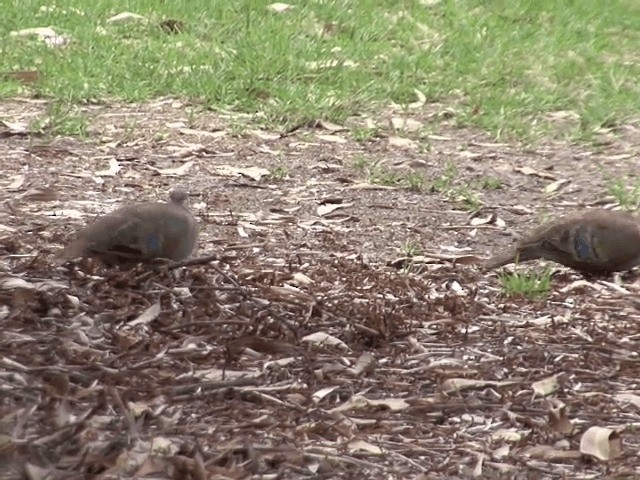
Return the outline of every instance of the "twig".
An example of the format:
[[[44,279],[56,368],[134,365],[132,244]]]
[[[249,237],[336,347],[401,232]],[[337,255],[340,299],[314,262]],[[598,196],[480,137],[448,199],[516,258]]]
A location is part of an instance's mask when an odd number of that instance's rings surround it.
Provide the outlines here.
[[[144,273],[136,278],[137,283],[138,282],[145,280],[154,274],[164,269],[168,271],[174,270],[178,268],[186,266],[210,264],[212,262],[219,259],[219,255],[215,254],[214,255],[210,255],[171,263],[168,265],[159,266],[149,271]],[[236,287],[242,289],[241,285],[234,279],[215,265],[211,264],[213,269]]]
[[[129,428],[129,432],[132,439],[140,438],[136,427],[136,423],[131,412],[125,405],[120,395],[115,387],[109,387],[107,390],[108,395],[109,395],[117,406],[121,411],[126,422]]]
[[[171,393],[172,395],[191,394],[198,390],[202,390],[202,392],[237,387],[254,386],[261,385],[263,382],[255,378],[241,378],[228,381],[213,381],[199,382],[191,384],[178,386],[174,386],[162,388],[159,390],[165,393]]]

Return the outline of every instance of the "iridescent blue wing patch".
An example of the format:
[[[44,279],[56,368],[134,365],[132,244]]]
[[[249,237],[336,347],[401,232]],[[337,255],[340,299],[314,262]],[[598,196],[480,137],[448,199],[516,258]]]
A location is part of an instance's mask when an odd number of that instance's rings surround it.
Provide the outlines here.
[[[586,239],[584,233],[576,230],[575,235],[574,244],[574,248],[578,258],[581,260],[587,260],[593,257],[592,251],[592,247]]]
[[[157,233],[150,233],[147,235],[146,242],[146,248],[148,252],[154,252],[159,250],[161,246],[160,237]]]

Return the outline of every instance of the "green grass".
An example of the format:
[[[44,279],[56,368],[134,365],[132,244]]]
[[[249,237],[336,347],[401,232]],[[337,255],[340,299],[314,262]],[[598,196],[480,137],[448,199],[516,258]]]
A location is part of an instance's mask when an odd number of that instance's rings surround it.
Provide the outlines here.
[[[421,173],[413,171],[394,171],[386,168],[383,161],[377,160],[369,160],[362,156],[356,156],[353,161],[352,166],[359,172],[365,175],[367,181],[372,184],[404,188],[409,190],[418,192],[423,190],[428,186],[428,182]]]
[[[420,244],[418,241],[411,239],[405,241],[402,245],[401,250],[401,254],[407,257],[412,257],[422,254],[422,249]]]
[[[273,180],[278,181],[280,181],[284,180],[289,177],[289,170],[287,167],[283,166],[277,166],[270,169],[269,177]]]
[[[447,163],[440,174],[429,181],[421,172],[406,170],[398,171],[390,170],[384,165],[384,161],[376,160],[371,160],[361,155],[354,157],[352,164],[353,168],[364,175],[367,182],[372,184],[404,188],[414,192],[424,192],[441,194],[460,205],[463,209],[473,212],[477,211],[483,206],[479,194],[476,190],[480,188],[480,184],[476,185],[468,185],[464,180],[459,178],[459,173],[454,163]]]
[[[42,1],[4,1],[0,23],[0,71],[39,70],[43,78],[29,87],[10,80],[0,80],[0,98],[28,94],[55,98],[63,102],[102,101],[106,99],[141,101],[165,95],[187,98],[209,108],[263,113],[266,122],[286,125],[315,117],[340,122],[350,115],[377,112],[393,103],[404,104],[416,101],[415,88],[426,96],[425,112],[432,111],[431,103],[436,102],[455,111],[454,120],[463,125],[479,125],[499,137],[510,136],[532,139],[542,134],[574,138],[589,138],[599,126],[615,126],[640,110],[638,79],[640,71],[640,3],[630,0],[536,0],[444,0],[430,7],[411,0],[296,2],[294,8],[284,13],[273,13],[266,7],[272,2],[261,0],[198,0],[166,2],[147,0],[69,0],[52,9],[41,9]],[[67,46],[53,48],[36,39],[8,36],[9,31],[47,25],[71,40]],[[107,24],[107,18],[127,10],[148,17],[149,23]],[[165,32],[158,24],[167,18],[183,21],[186,29],[176,35]],[[356,135],[365,138],[373,132],[359,131]]]
[[[30,131],[50,137],[57,136],[71,136],[86,137],[89,123],[88,119],[69,105],[58,102],[53,102],[47,106],[46,114],[35,121],[30,125]]]
[[[616,178],[608,178],[606,184],[608,193],[615,198],[622,209],[630,211],[636,211],[640,206],[640,184],[637,180],[633,181],[628,179]]]
[[[501,274],[500,279],[503,291],[508,295],[512,296],[517,295],[523,296],[530,299],[536,299],[545,298],[548,294],[551,284],[551,269],[547,268],[542,273],[522,273],[517,271],[512,273]]]
[[[481,178],[478,183],[479,188],[486,190],[497,190],[503,188],[503,183],[502,179],[495,177],[490,176],[486,176]]]

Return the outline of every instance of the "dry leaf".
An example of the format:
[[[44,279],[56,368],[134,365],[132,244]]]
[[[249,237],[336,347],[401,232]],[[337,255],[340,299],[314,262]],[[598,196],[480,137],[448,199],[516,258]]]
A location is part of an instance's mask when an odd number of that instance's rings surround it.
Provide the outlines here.
[[[261,372],[258,370],[247,370],[239,371],[231,370],[226,368],[222,369],[213,367],[214,368],[193,371],[193,377],[196,378],[213,381],[231,380],[243,378],[254,378],[260,376]]]
[[[327,387],[317,391],[313,393],[312,398],[315,403],[318,403],[327,396],[341,387],[335,385],[333,386]]]
[[[640,409],[640,395],[633,393],[623,393],[625,392],[614,395],[614,400],[625,403],[630,403],[636,407],[636,408]]]
[[[274,300],[277,299],[284,301],[297,302],[301,302],[305,303],[313,301],[313,297],[294,286],[285,284],[284,286],[273,286],[269,287],[269,290],[272,295],[274,295]]]
[[[145,310],[139,317],[128,323],[129,326],[135,326],[143,324],[147,324],[151,322],[156,319],[161,312],[161,306],[159,302],[156,302]]]
[[[66,219],[70,218],[79,219],[84,217],[85,213],[81,211],[73,209],[66,209],[62,210],[58,210],[46,213],[46,215],[54,219]]]
[[[229,341],[226,345],[229,355],[233,357],[238,355],[247,348],[256,352],[273,355],[282,354],[292,355],[296,353],[296,347],[292,344],[258,336],[247,336]]]
[[[510,381],[500,381],[478,380],[463,378],[452,378],[444,381],[441,386],[444,393],[452,393],[464,390],[491,387],[495,387],[515,385],[522,382],[516,380]]]
[[[486,156],[486,154],[484,153],[476,153],[464,150],[459,152],[458,151],[458,155],[463,158],[470,160],[477,160],[482,158]]]
[[[469,223],[472,226],[478,226],[490,224],[493,224],[500,227],[505,227],[506,225],[503,219],[499,218],[497,212],[494,211],[485,217],[480,217],[479,213],[474,214],[471,219]]]
[[[247,177],[257,182],[261,181],[261,178],[270,174],[269,170],[261,167],[250,167],[246,168],[240,168],[236,169],[236,172],[243,176]]]
[[[157,172],[161,175],[168,176],[182,176],[186,175],[195,162],[193,161],[189,161],[178,167],[174,168],[161,169],[151,166],[147,167]]]
[[[347,344],[341,340],[327,333],[323,332],[318,332],[311,334],[304,337],[299,341],[303,342],[307,342],[321,345],[325,345],[334,346],[346,351],[346,350],[350,350]]]
[[[545,172],[540,172],[533,169],[529,167],[514,167],[515,172],[530,176],[536,176],[542,178],[554,180],[556,179],[555,176]]]
[[[571,182],[567,179],[561,179],[547,185],[544,189],[544,193],[549,194],[553,193]]]
[[[185,135],[194,135],[203,137],[214,138],[219,138],[223,137],[227,135],[227,131],[223,130],[211,131],[199,130],[188,128],[179,128],[179,132]]]
[[[318,170],[324,173],[333,173],[342,170],[344,166],[336,163],[328,163],[325,161],[321,161],[311,166],[311,169]]]
[[[358,410],[373,407],[383,407],[392,411],[401,411],[407,409],[410,405],[402,399],[389,398],[383,399],[369,399],[361,395],[353,395],[348,401],[341,405],[330,410],[331,413],[343,412],[351,410]]]
[[[363,353],[358,359],[355,366],[350,370],[356,377],[364,373],[371,373],[374,371],[377,364],[376,360],[374,356],[368,353]]]
[[[57,36],[56,32],[50,27],[37,27],[33,28],[28,28],[10,32],[10,36],[37,36],[41,38],[51,38]]]
[[[530,434],[530,430],[522,430],[515,428],[505,428],[499,429],[491,433],[490,437],[492,441],[500,441],[515,442],[519,442],[526,438]]]
[[[390,120],[391,127],[395,130],[401,130],[407,132],[415,132],[420,130],[423,126],[421,122],[408,118],[396,117],[392,117]]]
[[[4,130],[0,132],[0,136],[4,137],[9,136],[25,135],[29,133],[29,124],[25,122],[16,122],[0,121],[0,124],[8,129],[8,131],[4,131]]]
[[[409,148],[413,149],[417,148],[417,143],[410,139],[395,136],[391,136],[387,139],[390,146],[394,146],[402,148]]]
[[[102,170],[94,172],[94,175],[99,177],[106,176],[115,176],[121,169],[121,167],[117,160],[113,158],[109,160],[109,168],[105,170]]]
[[[619,457],[622,453],[621,439],[619,435],[615,430],[608,428],[593,426],[582,435],[580,443],[580,453],[592,456],[600,460],[611,460]]]
[[[398,187],[368,183],[359,183],[349,186],[348,189],[359,190],[393,190],[398,189]]]
[[[302,273],[298,272],[297,272],[293,274],[292,279],[292,283],[296,284],[298,286],[304,286],[309,285],[314,283],[314,281],[310,278]]]
[[[347,143],[347,140],[342,137],[334,135],[326,134],[320,134],[316,135],[316,137],[321,140],[334,143],[338,143],[342,144]]]
[[[223,176],[244,176],[250,178],[255,181],[260,181],[262,177],[267,176],[271,173],[268,169],[260,167],[248,167],[244,168],[240,167],[236,167],[229,165],[216,165],[208,168],[214,173]]]
[[[270,4],[267,8],[272,11],[276,13],[282,13],[294,8],[294,6],[289,4],[281,3],[272,3],[274,4]]]
[[[272,141],[281,138],[281,134],[276,134],[271,132],[267,132],[259,130],[250,130],[249,133],[254,136],[261,140],[266,141]]]
[[[317,211],[318,216],[324,216],[329,214],[341,208],[348,208],[354,205],[351,203],[345,204],[327,203],[318,206]]]
[[[558,381],[559,379],[559,375],[554,375],[532,383],[532,389],[536,395],[546,396],[551,394],[555,392],[559,389],[560,385]]]
[[[582,456],[579,451],[571,450],[564,450],[548,445],[537,445],[524,449],[522,452],[523,456],[531,458],[547,460],[553,460],[576,459]]]
[[[51,467],[49,468],[42,468],[36,465],[29,462],[26,462],[23,467],[24,471],[24,476],[30,480],[46,480],[54,478],[61,478],[56,473],[55,469]],[[19,478],[18,476],[13,478]]]
[[[508,445],[506,444],[494,449],[491,453],[491,457],[497,460],[500,460],[508,457],[512,448]]]
[[[9,185],[4,188],[9,191],[16,191],[20,189],[24,184],[26,178],[24,174],[17,174],[19,175],[14,175],[10,177],[12,181]]]
[[[141,21],[146,23],[147,19],[146,17],[141,15],[129,12],[123,12],[111,17],[106,20],[107,23],[124,23],[130,21]]]
[[[363,440],[355,440],[348,443],[347,446],[348,451],[353,452],[365,452],[368,454],[377,455],[381,455],[385,454],[384,450],[378,446],[374,445]]]
[[[345,130],[349,130],[343,126],[335,124],[325,120],[319,119],[314,122],[314,124],[315,128],[319,128],[332,132],[347,131]]]
[[[27,290],[46,291],[52,291],[60,289],[67,289],[68,285],[52,280],[34,281],[29,282],[27,280],[9,275],[0,275],[0,289],[5,290],[23,289]]]

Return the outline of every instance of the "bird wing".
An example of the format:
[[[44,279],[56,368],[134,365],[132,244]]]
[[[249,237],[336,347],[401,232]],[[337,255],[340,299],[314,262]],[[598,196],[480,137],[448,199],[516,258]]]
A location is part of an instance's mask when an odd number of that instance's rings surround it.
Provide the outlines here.
[[[139,223],[136,231],[137,241],[145,255],[149,257],[162,257],[174,260],[181,260],[189,256],[195,247],[197,236],[197,222],[190,212],[180,204],[173,202],[169,202],[165,204],[149,204],[135,210],[135,217]]]
[[[550,229],[545,236],[541,246],[548,258],[570,266],[584,266],[584,268],[594,268],[613,271],[628,268],[639,257],[640,233],[640,226],[635,218],[616,211],[616,215],[606,216],[600,213],[560,225]]]
[[[147,251],[144,240],[144,235],[143,226],[138,218],[120,212],[117,214],[106,216],[95,224],[87,228],[86,241],[87,249],[94,254],[115,256],[125,258],[141,258],[147,256]]]

